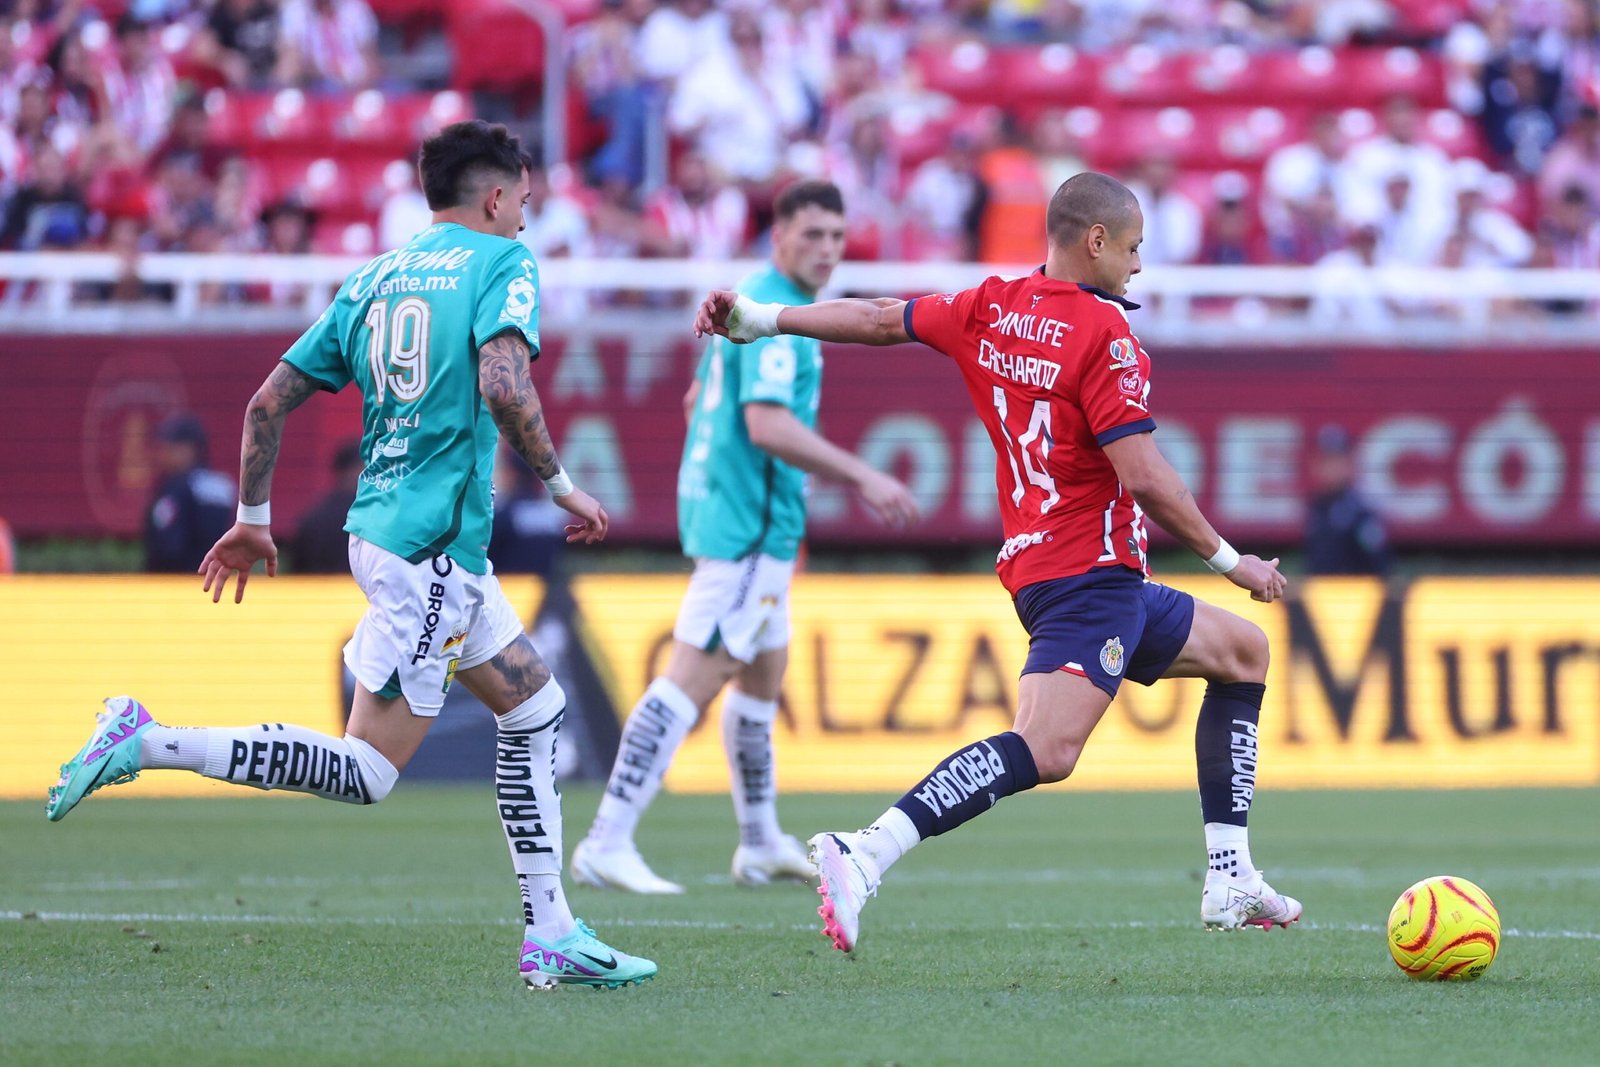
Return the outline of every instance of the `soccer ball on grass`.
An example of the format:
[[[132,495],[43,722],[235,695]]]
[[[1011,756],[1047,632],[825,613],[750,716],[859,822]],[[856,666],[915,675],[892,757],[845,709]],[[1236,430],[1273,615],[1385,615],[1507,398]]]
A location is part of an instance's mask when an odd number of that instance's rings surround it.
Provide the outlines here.
[[[1414,980],[1475,980],[1482,975],[1496,957],[1501,931],[1499,915],[1488,895],[1475,884],[1461,877],[1435,876],[1418,882],[1403,893],[1392,908],[1388,921],[1388,938],[1391,955],[1404,973]]]

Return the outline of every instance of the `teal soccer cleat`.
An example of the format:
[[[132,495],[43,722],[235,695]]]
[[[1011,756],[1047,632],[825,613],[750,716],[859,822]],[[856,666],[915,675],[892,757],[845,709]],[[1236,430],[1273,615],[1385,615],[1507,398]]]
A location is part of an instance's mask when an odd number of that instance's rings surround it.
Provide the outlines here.
[[[631,956],[613,949],[599,940],[592,929],[578,919],[576,928],[563,938],[548,944],[526,938],[521,949],[520,974],[530,989],[547,990],[564,985],[580,985],[598,989],[615,989],[631,984],[638,984],[653,978],[657,972],[657,965],[649,960]]]
[[[105,700],[106,710],[98,715],[96,728],[83,748],[62,768],[59,782],[49,790],[46,812],[49,821],[58,821],[66,816],[83,797],[104,786],[130,781],[137,777],[140,769],[140,737],[155,723],[147,709],[135,699],[126,695]]]

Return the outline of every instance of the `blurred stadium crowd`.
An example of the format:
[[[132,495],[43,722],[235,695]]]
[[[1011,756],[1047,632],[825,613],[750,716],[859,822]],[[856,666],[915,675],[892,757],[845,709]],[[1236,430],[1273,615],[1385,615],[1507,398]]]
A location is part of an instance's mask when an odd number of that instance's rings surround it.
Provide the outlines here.
[[[132,263],[145,251],[368,253],[402,243],[429,219],[409,163],[422,136],[446,122],[478,114],[538,132],[550,51],[564,69],[567,158],[538,171],[525,239],[540,255],[725,258],[758,253],[774,189],[795,175],[827,175],[846,191],[854,258],[1026,262],[1037,259],[1045,198],[1060,180],[1090,166],[1125,177],[1146,207],[1145,263],[1600,267],[1600,0],[787,0],[766,4],[703,0],[561,0],[543,5],[563,27],[556,42],[513,0],[12,0],[0,3],[0,249],[109,249]],[[206,301],[292,300],[295,287],[214,287]],[[113,300],[158,297],[131,269],[102,295]]]

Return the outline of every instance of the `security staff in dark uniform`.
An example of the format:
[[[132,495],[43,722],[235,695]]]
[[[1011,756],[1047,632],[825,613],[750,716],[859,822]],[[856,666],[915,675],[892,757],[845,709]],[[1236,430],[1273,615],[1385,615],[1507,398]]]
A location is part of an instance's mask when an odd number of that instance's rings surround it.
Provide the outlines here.
[[[234,525],[236,494],[235,479],[206,468],[207,438],[198,418],[186,413],[169,417],[156,429],[156,456],[162,479],[146,512],[144,537],[146,570],[153,573],[176,573],[195,574],[211,545]]]
[[[1310,471],[1312,497],[1308,504],[1304,549],[1306,573],[1317,575],[1386,575],[1390,565],[1390,550],[1384,523],[1355,487],[1351,437],[1341,426],[1326,425],[1317,433]]]

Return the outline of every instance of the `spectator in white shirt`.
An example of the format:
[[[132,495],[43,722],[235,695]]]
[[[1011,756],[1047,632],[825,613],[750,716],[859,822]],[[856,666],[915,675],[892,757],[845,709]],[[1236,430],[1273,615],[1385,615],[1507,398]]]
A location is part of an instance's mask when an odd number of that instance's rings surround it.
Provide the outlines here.
[[[1345,158],[1337,182],[1341,212],[1347,216],[1370,217],[1384,209],[1385,187],[1396,172],[1405,172],[1415,211],[1432,216],[1423,228],[1432,232],[1448,231],[1454,219],[1454,192],[1449,159],[1438,147],[1420,141],[1422,115],[1415,100],[1401,93],[1388,99],[1383,110],[1383,133],[1354,147]]]
[[[736,186],[716,182],[704,158],[695,151],[684,151],[675,165],[674,181],[657,190],[644,205],[647,222],[658,228],[668,255],[698,259],[724,260],[736,258],[743,249],[748,221],[748,206],[745,196]]]
[[[280,43],[286,75],[293,83],[312,88],[348,89],[369,86],[378,75],[376,47],[378,25],[371,9],[364,0],[285,0],[281,15]]]
[[[1494,178],[1482,162],[1475,159],[1463,159],[1456,162],[1454,169],[1457,191],[1456,226],[1447,243],[1443,266],[1506,268],[1522,266],[1531,258],[1534,248],[1533,239],[1510,215],[1489,205],[1487,195]]]
[[[728,19],[707,0],[670,0],[658,7],[645,18],[641,26],[636,46],[639,69],[647,78],[670,83],[700,67],[713,64],[728,51]]]
[[[530,168],[530,198],[524,210],[524,228],[518,238],[540,259],[562,256],[584,257],[592,254],[592,241],[587,217],[581,205],[570,197],[553,191],[549,175],[543,167]]]
[[[104,74],[104,88],[111,119],[144,153],[153,150],[166,137],[176,97],[177,83],[173,68],[157,44],[152,26],[126,14],[118,22],[117,33],[119,62],[108,67]]]
[[[918,167],[911,178],[904,200],[906,223],[905,256],[912,259],[969,261],[976,258],[977,232],[984,190],[978,171],[977,141],[968,134],[958,131],[950,137],[943,154],[929,159]]]
[[[760,24],[751,12],[740,10],[732,14],[729,23],[733,54],[709,58],[691,68],[680,81],[669,108],[668,124],[673,133],[692,140],[716,172],[757,186],[774,180],[788,136],[803,124],[808,114],[804,90],[792,72],[766,65]]]
[[[416,169],[409,161],[395,160],[387,165],[382,172],[382,181],[386,194],[380,210],[378,229],[379,252],[399,248],[431,224],[432,213],[417,183]]]
[[[1140,162],[1127,186],[1139,202],[1144,218],[1144,241],[1140,248],[1141,261],[1147,266],[1192,263],[1199,252],[1202,234],[1202,219],[1198,206],[1187,196],[1172,187],[1176,167],[1171,157],[1157,155],[1147,157]]]
[[[1269,234],[1275,242],[1287,240],[1302,227],[1302,216],[1313,208],[1319,193],[1336,191],[1347,146],[1335,112],[1319,112],[1312,118],[1306,140],[1286,145],[1278,149],[1268,158],[1263,174],[1261,213]]]

